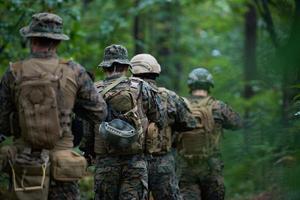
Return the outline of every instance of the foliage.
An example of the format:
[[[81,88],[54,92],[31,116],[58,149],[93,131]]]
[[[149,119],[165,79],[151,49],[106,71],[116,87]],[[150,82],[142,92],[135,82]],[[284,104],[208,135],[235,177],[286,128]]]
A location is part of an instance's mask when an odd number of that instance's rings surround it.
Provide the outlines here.
[[[297,83],[286,83],[283,74],[289,71],[288,76],[298,75],[300,69],[295,54],[299,52],[292,44],[296,40],[291,37],[293,28],[293,20],[295,16],[296,1],[290,0],[267,1],[271,15],[278,44],[274,45],[260,5],[251,0],[143,0],[127,1],[113,0],[109,1],[101,0],[16,0],[6,1],[2,0],[0,4],[0,12],[1,16],[0,25],[0,74],[4,73],[10,61],[14,61],[26,57],[28,53],[27,42],[19,36],[18,32],[21,27],[27,25],[33,12],[50,11],[58,14],[64,18],[64,30],[71,40],[62,43],[59,49],[59,55],[68,59],[74,59],[96,74],[96,80],[103,78],[101,71],[96,67],[101,60],[104,48],[108,45],[114,43],[122,44],[127,47],[131,57],[135,54],[135,45],[139,44],[145,52],[153,54],[158,60],[162,67],[162,73],[158,80],[159,84],[174,90],[183,95],[188,95],[189,91],[186,85],[187,74],[196,66],[206,66],[214,76],[216,87],[211,91],[214,96],[227,102],[236,110],[245,116],[245,129],[235,133],[225,132],[223,142],[223,152],[225,164],[225,177],[228,199],[252,199],[258,194],[265,192],[276,194],[276,198],[280,199],[281,195],[285,195],[285,199],[299,199],[300,164],[299,117],[283,120],[282,113],[285,105],[283,101],[286,91],[293,87],[298,92],[294,95],[295,109],[288,110],[292,116],[299,110],[299,78]],[[244,30],[245,22],[244,15],[248,8],[249,3],[254,5],[258,15],[257,28],[257,45],[256,50],[257,72],[254,79],[246,83],[244,79]],[[86,199],[91,197],[91,179],[87,178],[80,183]],[[134,19],[139,17],[141,39],[134,38]],[[243,97],[245,84],[249,84],[256,95],[247,99]]]

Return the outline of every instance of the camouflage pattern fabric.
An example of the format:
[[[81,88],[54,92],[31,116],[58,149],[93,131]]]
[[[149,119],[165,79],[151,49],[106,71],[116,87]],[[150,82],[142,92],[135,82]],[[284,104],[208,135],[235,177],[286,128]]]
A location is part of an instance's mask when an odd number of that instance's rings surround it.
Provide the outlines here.
[[[172,133],[180,131],[190,130],[194,128],[196,124],[194,117],[192,116],[190,111],[182,98],[172,91],[167,89],[164,89],[167,91],[169,98],[167,99],[168,103],[167,104],[167,108],[163,108],[166,110],[167,115],[165,116],[165,120],[164,124],[171,126],[172,130]]]
[[[170,152],[164,155],[158,156],[147,155],[148,166],[149,186],[149,190],[152,194],[155,200],[179,200],[181,199],[180,192],[178,184],[178,181],[175,172],[175,162],[173,154]]]
[[[216,123],[221,124],[222,128],[226,129],[235,130],[240,129],[242,126],[242,120],[239,114],[234,111],[233,110],[230,106],[223,102],[219,100],[215,100],[217,101],[213,104],[213,115]]]
[[[66,64],[74,71],[78,88],[76,99],[73,111],[80,117],[87,120],[92,124],[103,120],[106,116],[107,112],[106,108],[106,104],[102,97],[98,94],[91,79],[87,74],[84,68],[78,64],[71,61]],[[19,123],[18,119],[15,114],[11,117],[13,113],[16,113],[16,107],[14,99],[14,92],[13,87],[15,80],[13,74],[9,68],[4,75],[1,80],[0,87],[0,130],[8,136],[14,136],[15,138],[20,136],[20,129],[18,129]],[[77,183],[69,183],[58,182],[50,185],[50,190],[49,199],[79,199],[79,191]],[[50,52],[42,52],[40,53],[35,53],[30,56],[33,58],[39,58],[48,59],[57,57],[57,55]]]
[[[52,180],[50,184],[48,199],[49,200],[80,200],[80,193],[78,184],[76,181],[70,182],[66,182],[54,181]]]
[[[147,198],[148,188],[148,179],[146,161],[144,156],[136,155],[131,156],[118,156],[112,157],[110,156],[103,158],[98,157],[96,163],[95,188],[95,200],[113,200],[117,199],[124,200],[130,200],[134,199],[145,200],[149,198]]]
[[[57,15],[50,13],[37,13],[32,16],[32,19],[30,25],[22,28],[21,30],[20,28],[20,34],[24,37],[43,37],[52,39],[57,40],[69,40],[69,38],[67,35],[63,34],[63,22],[62,18]]]
[[[118,45],[114,44],[105,48],[104,52],[104,56],[103,61],[97,66],[102,67],[110,67],[114,64],[112,63],[117,63],[131,66],[130,60],[129,62],[128,57],[128,53],[126,48],[121,45]]]
[[[180,177],[180,181],[179,183],[180,189],[183,199],[192,200],[223,200],[225,196],[225,189],[222,172],[223,168],[223,163],[221,159],[221,154],[220,149],[216,147],[214,154],[210,157],[206,159],[189,159],[179,156],[178,160],[178,164],[180,167],[179,171]],[[227,129],[236,129],[241,128],[242,122],[240,117],[238,113],[234,112],[230,106],[221,101],[215,100],[212,107],[213,112],[213,116],[216,126]],[[195,103],[202,97],[193,97],[189,99],[191,103]]]
[[[161,105],[161,109],[165,112],[162,116],[163,124],[164,127],[170,126],[172,130],[172,134],[176,132],[184,131],[193,129],[196,125],[196,121],[195,120],[183,99],[174,92],[165,88],[162,89],[167,93],[167,98],[163,98],[160,94]],[[158,90],[157,88],[156,81],[151,79],[143,79],[147,82],[154,88]]]
[[[102,97],[98,94],[91,79],[87,74],[84,68],[78,64],[72,61],[68,61],[68,66],[73,70],[76,75],[76,79],[78,87],[78,90],[73,112],[83,119],[87,119],[91,123],[96,123],[103,120],[106,116],[107,112],[106,108],[106,104]],[[10,117],[12,113],[16,112],[16,108],[13,93],[14,77],[10,69],[8,69],[3,76],[1,80],[0,87],[0,130],[7,136],[11,136],[13,131],[11,128],[15,129],[18,124],[18,120],[16,119],[10,121]],[[34,53],[29,57],[36,58],[50,58],[57,57],[57,55],[50,52],[43,52],[39,53]],[[10,126],[11,122],[15,123],[13,127]]]
[[[139,155],[119,155],[109,156],[109,155],[102,158],[98,157],[96,162],[95,185],[95,199],[147,199],[148,187],[148,178],[146,165],[146,161],[144,157]],[[160,116],[158,105],[159,105],[159,99],[152,95],[153,91],[151,92],[150,88],[143,84],[143,87],[141,91],[141,96],[146,113],[149,120],[158,121],[160,120],[159,116]],[[116,76],[104,81],[112,81],[118,77]],[[122,88],[122,82],[117,86]],[[91,141],[88,137],[85,141]],[[81,146],[89,146],[84,144]]]
[[[204,68],[196,68],[189,73],[187,83],[189,87],[189,88],[193,90],[193,89],[204,88],[207,90],[209,90],[209,87],[214,87],[214,82],[212,74],[206,69]]]
[[[181,157],[178,158],[178,162],[180,166],[180,181],[179,185],[181,193],[183,199],[190,200],[223,200],[225,196],[225,189],[223,177],[222,173],[223,167],[223,163],[220,157],[216,156],[217,157],[212,157],[207,160],[197,160],[193,161],[187,160]]]
[[[83,153],[84,151],[84,157],[85,157],[87,161],[89,166],[94,164],[96,155],[95,156],[94,147],[94,125],[89,123],[87,122],[89,121],[83,120],[81,119],[83,131],[82,136],[80,143],[79,148]],[[76,138],[77,134],[76,137],[74,134],[74,138]]]
[[[180,192],[176,175],[175,170],[175,163],[173,154],[170,152],[171,148],[170,146],[167,153],[165,148],[163,151],[155,155],[147,155],[148,166],[149,184],[149,190],[152,194],[156,200],[169,200],[167,199],[174,200],[181,199]],[[195,121],[187,107],[182,98],[180,97],[174,92],[170,90],[164,89],[164,91],[168,94],[168,98],[161,97],[162,101],[162,105],[167,106],[163,108],[165,112],[164,118],[164,126],[170,126],[173,134],[174,131],[180,131],[189,130],[195,127],[196,124]],[[156,82],[153,80],[144,79],[153,87],[156,87]],[[165,140],[171,140],[173,139],[164,137],[160,139],[160,142],[165,143],[164,139]]]

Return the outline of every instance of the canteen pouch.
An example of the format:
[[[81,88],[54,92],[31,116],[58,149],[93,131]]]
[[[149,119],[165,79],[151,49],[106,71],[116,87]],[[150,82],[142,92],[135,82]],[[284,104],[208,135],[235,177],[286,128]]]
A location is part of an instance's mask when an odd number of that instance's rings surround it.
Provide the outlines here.
[[[58,151],[53,151],[51,155],[51,173],[54,180],[61,181],[74,181],[78,180],[82,178],[86,175],[87,163],[86,159],[78,153],[71,150],[56,150]]]
[[[28,200],[47,200],[48,196],[50,181],[50,171],[49,154],[45,157],[41,156],[40,158],[33,155],[35,154],[28,154],[26,155],[22,153],[17,155],[14,161],[9,161],[12,173],[12,181],[13,199]]]

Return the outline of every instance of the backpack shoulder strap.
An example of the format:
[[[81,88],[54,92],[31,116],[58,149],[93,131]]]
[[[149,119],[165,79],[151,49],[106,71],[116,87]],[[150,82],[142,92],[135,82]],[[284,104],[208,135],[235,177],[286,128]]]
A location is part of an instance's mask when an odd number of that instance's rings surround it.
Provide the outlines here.
[[[206,131],[207,132],[209,133],[213,131],[214,127],[214,120],[212,111],[212,107],[214,100],[214,98],[210,96],[207,97],[203,99],[198,102],[198,105],[201,111],[202,112],[199,112],[200,115],[202,120],[202,124],[203,124]]]
[[[14,63],[10,62],[9,64],[10,68],[10,70],[15,78],[19,77],[21,73],[21,68],[22,70],[23,62],[21,61],[19,61]]]
[[[189,98],[183,97],[182,98],[183,100],[189,110],[192,111],[192,106],[189,100],[187,99]]]
[[[199,107],[206,106],[211,106],[213,104],[214,100],[214,98],[210,96],[209,96],[207,97],[206,97],[202,99],[197,103]]]
[[[113,82],[109,85],[107,86],[100,92],[103,97],[107,92],[108,92],[119,84],[123,81],[127,79],[127,77],[123,76],[120,77]]]
[[[162,87],[158,87],[158,92],[160,93],[164,93],[162,92],[167,93],[168,91],[166,88]]]

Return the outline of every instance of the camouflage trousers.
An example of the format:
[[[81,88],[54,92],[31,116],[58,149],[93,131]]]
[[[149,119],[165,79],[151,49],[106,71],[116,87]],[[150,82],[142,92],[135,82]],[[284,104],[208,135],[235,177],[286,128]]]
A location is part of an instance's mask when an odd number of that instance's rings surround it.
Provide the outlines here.
[[[155,200],[177,200],[181,199],[180,192],[178,184],[178,182],[175,171],[175,160],[173,155],[170,151],[170,153],[163,155],[157,156],[147,155],[148,166],[148,170],[149,182],[148,180],[149,188],[149,192],[151,192]]]
[[[148,183],[147,166],[146,161],[144,156],[140,155],[134,155],[132,156],[110,156],[103,158],[97,157],[96,163],[95,180],[95,200],[113,200],[117,199],[124,200],[146,200],[148,197]]]
[[[224,180],[222,174],[223,164],[220,159],[211,159],[207,161],[198,161],[195,163],[184,160],[180,161],[180,171],[181,169],[179,186],[180,188],[181,194],[184,200],[224,200],[225,196],[225,191]]]
[[[52,180],[50,184],[49,191],[48,200],[80,200],[80,195],[79,186],[77,181],[68,182],[54,181]]]

